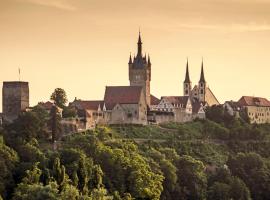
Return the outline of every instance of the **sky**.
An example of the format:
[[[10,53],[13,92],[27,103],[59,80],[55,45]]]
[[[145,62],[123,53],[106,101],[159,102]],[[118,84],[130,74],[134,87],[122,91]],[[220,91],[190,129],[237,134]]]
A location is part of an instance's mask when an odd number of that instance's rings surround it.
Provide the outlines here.
[[[55,88],[62,87],[67,93],[69,101],[73,101],[75,97],[86,100],[94,100],[103,99],[105,86],[114,85],[128,85],[128,62],[129,54],[134,54],[137,50],[138,33],[140,28],[143,42],[143,51],[151,55],[152,70],[151,93],[158,97],[170,95],[183,95],[183,82],[185,74],[186,59],[189,59],[191,82],[197,84],[200,74],[201,61],[203,56],[206,81],[213,92],[221,103],[227,100],[238,100],[242,95],[259,96],[270,99],[270,90],[268,89],[270,69],[270,0],[135,0],[0,0],[0,81],[19,81],[18,68],[21,68],[21,80],[30,82],[30,106],[42,101],[47,101]],[[0,99],[0,111],[2,103]]]

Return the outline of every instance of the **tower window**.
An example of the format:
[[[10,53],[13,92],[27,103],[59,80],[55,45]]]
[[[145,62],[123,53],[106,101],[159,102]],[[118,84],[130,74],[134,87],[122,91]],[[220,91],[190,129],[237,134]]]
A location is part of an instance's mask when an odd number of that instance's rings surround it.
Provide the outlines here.
[[[188,90],[187,91],[186,89],[185,94],[188,94]]]
[[[201,87],[203,87],[203,84],[201,82]]]
[[[201,92],[202,95],[203,93],[203,89],[202,88],[200,92]]]

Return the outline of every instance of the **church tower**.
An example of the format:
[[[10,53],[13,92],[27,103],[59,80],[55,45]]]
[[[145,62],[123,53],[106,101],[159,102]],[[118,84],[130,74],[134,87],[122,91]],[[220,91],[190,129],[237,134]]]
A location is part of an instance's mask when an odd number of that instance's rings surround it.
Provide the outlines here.
[[[205,102],[206,87],[206,83],[204,75],[204,67],[203,62],[202,60],[201,70],[200,81],[199,79],[198,87],[199,91],[198,92],[199,101],[201,102]]]
[[[130,86],[142,86],[143,88],[147,103],[148,106],[150,106],[150,91],[151,71],[151,63],[149,54],[147,59],[147,57],[142,55],[142,42],[140,33],[139,31],[139,36],[137,46],[137,55],[132,59],[131,55],[130,54],[128,66],[129,64],[129,76]]]
[[[186,72],[185,79],[183,85],[184,96],[191,96],[192,88],[192,84],[190,80],[189,73],[189,64],[187,59],[186,68]]]

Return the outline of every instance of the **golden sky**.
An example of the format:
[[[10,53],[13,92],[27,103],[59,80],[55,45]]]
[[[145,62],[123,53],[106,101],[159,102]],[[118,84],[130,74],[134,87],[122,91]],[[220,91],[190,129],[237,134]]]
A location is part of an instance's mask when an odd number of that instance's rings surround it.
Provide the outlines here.
[[[189,58],[191,79],[194,85],[199,81],[201,58],[204,57],[206,81],[221,103],[227,100],[237,100],[243,95],[262,96],[270,99],[269,81],[270,63],[270,0],[141,0],[7,0],[0,0],[0,81],[18,80],[18,67],[22,72],[22,80],[30,82],[30,104],[35,105],[38,101],[47,101],[54,88],[60,87],[65,89],[71,102],[75,97],[88,100],[103,99],[105,85],[128,85],[128,58],[130,52],[135,53],[139,27],[142,33],[143,50],[150,54],[152,63],[152,73],[151,92],[158,97],[168,95],[183,95],[182,84],[185,73],[186,56]]]

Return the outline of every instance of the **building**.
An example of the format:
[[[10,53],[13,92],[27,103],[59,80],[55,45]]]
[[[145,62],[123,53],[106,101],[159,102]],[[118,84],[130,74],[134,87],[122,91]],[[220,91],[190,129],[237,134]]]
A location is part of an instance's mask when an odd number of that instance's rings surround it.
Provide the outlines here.
[[[232,101],[232,100],[230,101],[225,101],[225,103],[223,105],[224,108],[227,113],[232,116],[239,117],[239,113],[241,108],[240,107],[237,101]]]
[[[206,106],[220,105],[219,104],[219,102],[207,84],[204,74],[204,65],[203,60],[201,66],[201,71],[200,78],[198,84],[193,87],[193,90],[192,87],[192,83],[190,79],[189,72],[189,64],[187,60],[186,66],[186,70],[185,79],[183,83],[183,95],[186,96],[190,96],[192,101],[195,102],[197,101],[201,103]]]
[[[107,86],[105,92],[104,98],[104,102],[106,109],[106,122],[109,124],[140,124],[147,125],[147,104],[146,100],[145,91],[143,87],[139,86]]]
[[[79,100],[75,99],[70,105],[72,107],[76,109],[77,115],[76,121],[77,121],[78,130],[90,129],[95,128],[97,124],[104,124],[106,120],[105,117],[106,117],[105,114],[106,108],[103,100],[89,101]]]
[[[148,107],[151,103],[150,84],[151,80],[151,63],[149,54],[147,59],[147,57],[142,55],[142,42],[140,33],[139,32],[139,37],[137,45],[137,53],[132,60],[131,54],[128,62],[129,68],[129,76],[130,86],[140,86],[143,88],[143,92],[145,96]]]
[[[245,111],[250,120],[250,123],[255,123],[259,124],[264,123],[270,123],[270,100],[269,102],[266,98],[258,97],[246,96],[242,96],[237,103],[240,108],[240,110]]]
[[[17,119],[19,115],[22,111],[26,111],[26,110],[29,106],[29,86],[28,82],[14,81],[10,82],[3,82],[2,97],[3,118],[4,122],[11,122],[16,119]]]
[[[163,96],[165,97],[161,97],[159,104],[154,107],[150,113],[150,116],[148,117],[151,122],[159,123],[170,122],[170,121],[175,122],[184,122],[191,121],[192,119],[192,104],[191,100],[189,96]]]

